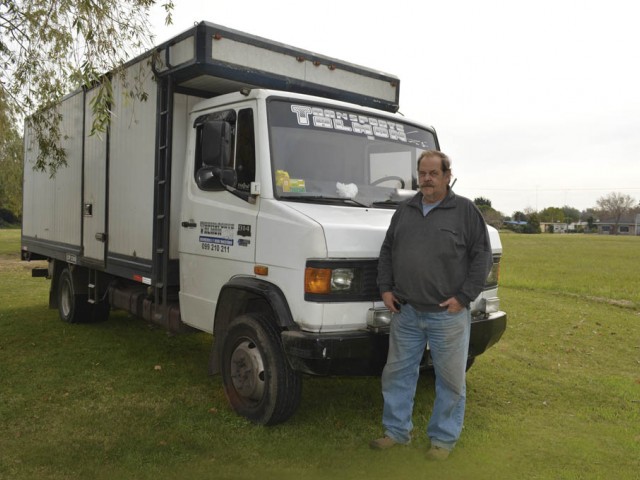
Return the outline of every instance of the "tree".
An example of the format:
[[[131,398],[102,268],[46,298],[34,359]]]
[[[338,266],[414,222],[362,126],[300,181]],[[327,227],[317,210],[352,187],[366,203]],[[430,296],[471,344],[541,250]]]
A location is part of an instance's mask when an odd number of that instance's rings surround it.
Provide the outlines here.
[[[484,206],[492,207],[492,203],[489,199],[482,197],[476,197],[473,202],[477,207]]]
[[[565,222],[568,223],[576,222],[580,221],[581,217],[580,211],[577,209],[566,205],[562,207],[563,215],[564,213]]]
[[[474,199],[474,203],[478,208],[483,216],[484,219],[487,224],[499,229],[503,226],[503,214],[496,210],[491,207],[491,202],[489,199],[482,197],[478,197]]]
[[[516,221],[520,222],[523,221],[527,221],[527,216],[524,212],[520,211],[517,211],[513,213],[513,220]]]
[[[528,213],[527,218],[527,222],[528,222],[523,231],[523,233],[529,233],[531,234],[536,233],[540,233],[540,220],[538,214],[534,212]]]
[[[630,212],[636,206],[636,202],[630,195],[617,192],[614,192],[599,198],[596,203],[602,213],[611,217],[614,224],[614,229],[612,233],[617,234],[618,232],[618,227],[622,216]]]
[[[13,124],[4,89],[0,86],[0,218],[0,225],[3,219],[8,223],[12,223],[21,217],[22,203],[22,139]]]
[[[565,217],[563,209],[556,207],[548,207],[539,212],[539,218],[540,222],[551,223],[555,223],[559,222],[561,223],[565,223]]]
[[[503,224],[503,217],[502,213],[492,208],[485,207],[480,209],[484,219],[487,224],[492,226],[497,229],[502,228]]]
[[[92,104],[93,122],[91,133],[104,132],[109,122],[113,91],[111,83],[112,76],[121,73],[117,68],[135,54],[150,48],[153,37],[150,33],[149,11],[157,0],[1,0],[0,6],[0,81],[15,122],[19,123],[22,118],[29,116],[39,148],[39,154],[34,168],[48,171],[53,175],[58,168],[66,164],[65,153],[60,144],[60,113],[55,109],[63,95],[76,88],[99,84],[99,92]],[[161,0],[167,14],[165,22],[171,24],[172,0]],[[131,85],[130,93],[144,100],[146,93]]]

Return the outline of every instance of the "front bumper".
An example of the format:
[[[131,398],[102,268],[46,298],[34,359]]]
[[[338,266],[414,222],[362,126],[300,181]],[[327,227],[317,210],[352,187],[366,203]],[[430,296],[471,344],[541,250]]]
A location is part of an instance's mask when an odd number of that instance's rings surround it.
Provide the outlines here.
[[[314,333],[298,331],[282,331],[282,340],[285,353],[294,370],[315,375],[344,375],[355,376],[380,374],[386,362],[388,347],[388,332],[376,333],[365,330],[361,331],[324,333]],[[472,320],[469,353],[470,358],[480,355],[497,342],[506,330],[507,313],[499,311],[486,317]]]

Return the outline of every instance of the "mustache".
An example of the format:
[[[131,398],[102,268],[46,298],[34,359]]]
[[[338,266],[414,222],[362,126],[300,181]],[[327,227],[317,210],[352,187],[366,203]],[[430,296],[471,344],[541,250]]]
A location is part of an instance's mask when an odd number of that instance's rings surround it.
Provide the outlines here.
[[[421,189],[423,187],[434,187],[434,184],[429,182],[424,182],[420,184]]]

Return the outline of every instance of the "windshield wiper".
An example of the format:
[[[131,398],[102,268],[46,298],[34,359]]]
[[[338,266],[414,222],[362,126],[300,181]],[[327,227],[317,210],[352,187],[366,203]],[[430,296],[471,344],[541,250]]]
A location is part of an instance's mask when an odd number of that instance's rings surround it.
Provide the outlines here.
[[[375,207],[386,207],[390,208],[397,207],[401,202],[401,200],[397,200],[387,199],[389,200],[382,201],[378,201],[372,202],[372,206]]]
[[[297,195],[295,196],[281,196],[282,199],[304,202],[319,200],[321,200],[333,202],[337,202],[354,205],[366,208],[371,207],[352,198],[348,197],[333,197],[321,195]]]

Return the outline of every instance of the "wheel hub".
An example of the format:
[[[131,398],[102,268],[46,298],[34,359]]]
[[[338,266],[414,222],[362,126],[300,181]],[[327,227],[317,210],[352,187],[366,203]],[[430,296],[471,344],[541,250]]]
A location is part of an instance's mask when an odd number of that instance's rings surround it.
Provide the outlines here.
[[[231,357],[230,370],[231,378],[235,389],[242,397],[252,400],[261,400],[264,390],[264,366],[262,357],[255,343],[245,340],[238,344]]]
[[[61,296],[60,300],[62,313],[65,317],[69,316],[71,310],[72,298],[71,288],[68,282],[65,281],[61,287]]]

